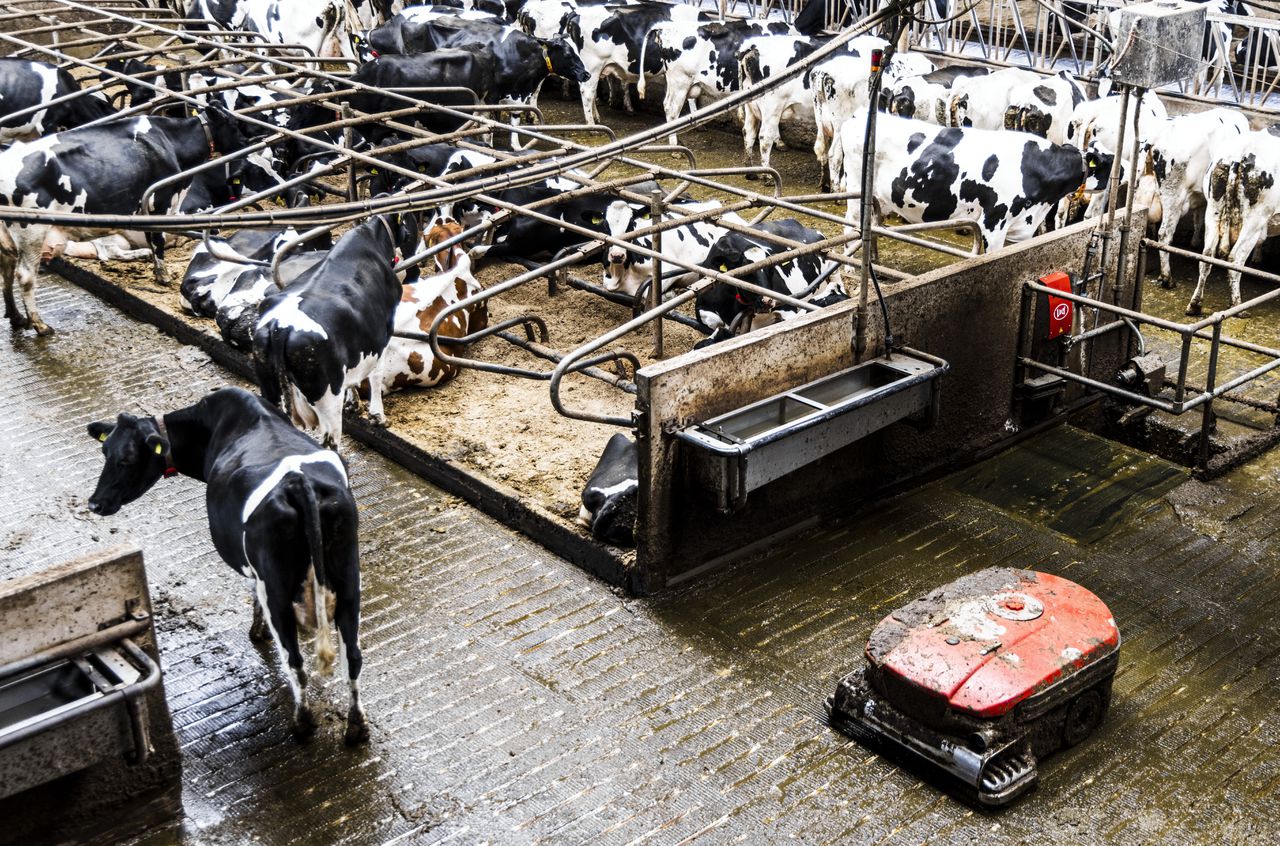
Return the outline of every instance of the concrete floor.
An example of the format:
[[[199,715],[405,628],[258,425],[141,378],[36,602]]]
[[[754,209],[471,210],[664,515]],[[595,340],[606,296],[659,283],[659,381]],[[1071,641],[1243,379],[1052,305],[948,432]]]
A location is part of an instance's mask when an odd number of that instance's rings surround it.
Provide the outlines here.
[[[112,519],[94,518],[84,506],[101,464],[83,425],[125,411],[159,412],[191,401],[229,377],[201,355],[129,320],[59,280],[45,279],[39,293],[43,313],[60,333],[47,341],[0,331],[0,579],[31,571],[98,544],[133,538],[147,555],[170,702],[184,756],[186,818],[141,840],[145,844],[514,843],[763,843],[790,838],[813,843],[1263,843],[1280,838],[1280,762],[1274,690],[1280,666],[1275,609],[1280,596],[1280,463],[1263,460],[1210,486],[1189,482],[1172,466],[1071,430],[1063,429],[850,520],[824,527],[779,553],[719,571],[667,597],[624,600],[601,583],[378,457],[350,446],[351,475],[363,516],[365,687],[374,738],[364,751],[341,745],[342,684],[328,683],[326,722],[314,743],[299,747],[286,732],[286,689],[274,656],[262,657],[247,640],[248,591],[209,546],[200,484],[171,479]],[[1109,602],[1125,639],[1112,712],[1096,739],[1046,762],[1040,790],[1002,814],[977,813],[827,728],[820,706],[839,675],[858,664],[866,632],[889,609],[958,574],[996,563],[1048,570],[1081,581]]]

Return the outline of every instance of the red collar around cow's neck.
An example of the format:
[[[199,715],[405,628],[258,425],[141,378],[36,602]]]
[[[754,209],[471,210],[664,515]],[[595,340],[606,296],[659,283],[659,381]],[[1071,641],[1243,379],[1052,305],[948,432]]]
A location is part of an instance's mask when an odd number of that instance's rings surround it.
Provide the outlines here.
[[[163,439],[166,445],[163,456],[166,466],[163,472],[163,478],[169,478],[178,474],[178,471],[174,465],[172,454],[172,448],[168,433],[164,421],[163,415],[157,415],[154,419],[158,432]]]

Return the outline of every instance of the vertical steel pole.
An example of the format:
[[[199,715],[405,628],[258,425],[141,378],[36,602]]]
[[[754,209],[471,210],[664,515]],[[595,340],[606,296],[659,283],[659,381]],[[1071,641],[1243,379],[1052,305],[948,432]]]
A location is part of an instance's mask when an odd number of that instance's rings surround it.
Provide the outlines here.
[[[854,335],[854,362],[860,362],[867,349],[866,331],[873,245],[876,237],[872,231],[871,210],[874,199],[873,191],[875,167],[876,116],[878,111],[876,107],[879,77],[879,62],[882,57],[881,50],[872,50],[872,72],[868,81],[870,106],[867,111],[867,123],[863,153],[860,207],[860,224],[862,240],[861,283]]]
[[[649,305],[652,310],[661,304],[663,291],[663,274],[661,257],[662,249],[662,229],[654,232],[652,247],[657,256],[652,260]],[[658,359],[664,358],[663,327],[663,318],[658,317],[653,320],[653,358]],[[656,188],[651,195],[651,222],[656,225],[662,222],[664,192]]]
[[[1096,299],[1105,301],[1105,287],[1108,274],[1108,262],[1110,255],[1110,246],[1119,186],[1121,165],[1124,149],[1127,115],[1131,93],[1130,87],[1126,85],[1122,87],[1120,107],[1120,120],[1117,136],[1117,145],[1108,182],[1106,210],[1103,227],[1099,285],[1097,290]],[[1100,315],[1095,313],[1095,328]]]
[[[1138,87],[1133,112],[1133,143],[1130,158],[1125,214],[1120,226],[1120,236],[1116,270],[1114,275],[1112,305],[1119,305],[1121,286],[1121,276],[1129,242],[1132,216],[1135,203],[1137,185],[1139,177],[1137,168],[1140,143],[1139,125],[1140,117],[1140,109],[1145,90]],[[1134,285],[1142,285],[1142,280],[1137,278]],[[1116,158],[1118,163],[1121,154],[1118,150]],[[1123,149],[1123,137],[1121,137],[1121,149]]]
[[[1202,420],[1197,467],[1202,470],[1206,469],[1209,456],[1209,436],[1214,417],[1212,409],[1213,401],[1211,397],[1205,403],[1202,409]],[[1212,338],[1209,363],[1205,391],[1211,394],[1216,387],[1216,372],[1222,327],[1221,321],[1214,324]]]
[[[356,166],[355,159],[350,159],[347,168],[347,202],[353,202],[357,199],[356,184]],[[353,128],[349,125],[343,127],[343,144],[347,151],[351,151],[354,147]],[[353,112],[348,102],[341,102],[340,115],[343,120],[347,120],[353,117]]]

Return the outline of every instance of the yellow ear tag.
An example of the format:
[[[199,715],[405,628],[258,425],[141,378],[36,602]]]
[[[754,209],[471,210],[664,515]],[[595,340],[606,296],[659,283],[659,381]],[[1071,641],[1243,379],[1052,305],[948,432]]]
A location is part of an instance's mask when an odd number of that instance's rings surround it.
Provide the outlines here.
[[[548,73],[554,74],[553,66],[549,55],[544,53],[544,59]]]
[[[109,437],[108,433],[101,433],[98,437],[99,442],[105,442]]]
[[[156,455],[162,455],[164,451],[163,445],[158,443],[154,446],[154,451]]]
[[[719,270],[720,268],[720,272],[727,272],[728,269],[726,264],[721,264]]]

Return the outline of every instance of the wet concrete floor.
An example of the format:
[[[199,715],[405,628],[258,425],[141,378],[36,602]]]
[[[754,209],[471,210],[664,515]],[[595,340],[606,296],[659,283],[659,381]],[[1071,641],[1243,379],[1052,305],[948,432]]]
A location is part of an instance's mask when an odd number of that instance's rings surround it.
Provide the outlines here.
[[[130,538],[145,549],[153,588],[168,693],[184,758],[185,819],[141,839],[144,844],[515,843],[760,843],[788,838],[813,843],[1272,843],[1280,834],[1280,762],[1274,690],[1280,664],[1275,608],[1280,596],[1280,461],[1262,461],[1210,485],[1184,481],[1156,460],[1066,428],[848,520],[827,525],[772,555],[734,565],[657,600],[627,600],[579,570],[383,460],[348,443],[351,473],[363,518],[365,689],[374,735],[368,749],[349,751],[340,742],[344,690],[332,680],[323,693],[327,717],[316,741],[299,747],[285,729],[287,694],[277,661],[250,646],[248,590],[209,546],[200,484],[171,479],[112,519],[95,518],[84,507],[101,462],[83,424],[124,410],[153,413],[189,402],[230,378],[211,362],[54,278],[40,287],[41,307],[60,332],[50,340],[0,332],[0,433],[0,578],[26,573],[91,547]],[[1080,581],[1109,602],[1125,639],[1112,712],[1096,738],[1044,764],[1040,790],[1004,813],[977,813],[826,727],[820,705],[839,675],[858,664],[866,632],[890,608],[959,574],[995,564],[1043,569]],[[1121,498],[1104,495],[1117,476],[1159,483],[1132,483]],[[1039,509],[1080,515],[1047,529]],[[1111,529],[1083,533],[1105,515]]]

